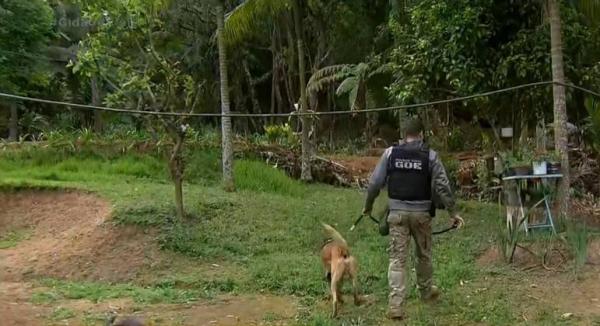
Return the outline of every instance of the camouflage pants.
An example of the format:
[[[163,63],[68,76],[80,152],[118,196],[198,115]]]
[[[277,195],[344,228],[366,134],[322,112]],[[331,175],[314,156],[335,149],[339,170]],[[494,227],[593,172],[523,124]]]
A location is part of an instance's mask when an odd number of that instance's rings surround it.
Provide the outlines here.
[[[432,258],[431,254],[432,244],[432,220],[428,212],[420,212],[390,211],[388,218],[390,230],[390,240],[389,253],[390,261],[388,273],[388,278],[390,290],[389,301],[390,312],[394,314],[401,314],[403,303],[407,293],[406,288],[406,265],[411,235],[415,241],[417,284],[422,296],[427,296],[431,290],[432,282]]]

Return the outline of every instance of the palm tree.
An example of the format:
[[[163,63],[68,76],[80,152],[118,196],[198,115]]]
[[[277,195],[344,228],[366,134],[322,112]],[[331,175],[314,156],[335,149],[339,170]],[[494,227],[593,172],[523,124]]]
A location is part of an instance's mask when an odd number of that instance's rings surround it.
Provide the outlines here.
[[[220,76],[221,108],[222,115],[226,115],[230,113],[229,85],[228,76],[228,65],[225,40],[224,32],[225,18],[223,1],[218,0],[216,3],[217,25],[217,30]],[[223,182],[224,189],[231,192],[235,190],[235,186],[233,172],[233,151],[232,128],[231,117],[222,116],[222,160]]]
[[[236,8],[228,15],[226,25],[226,33],[231,42],[239,41],[252,32],[254,27],[265,19],[265,17],[274,17],[287,10],[292,9],[293,17],[293,23],[296,35],[299,73],[300,94],[300,112],[304,113],[308,112],[309,107],[306,88],[306,70],[304,42],[304,33],[302,25],[302,9],[304,6],[304,0],[246,0]],[[310,132],[311,119],[305,115],[301,115],[302,131],[301,179],[304,181],[312,181],[311,164],[311,153]]]
[[[303,30],[301,19],[301,7],[300,0],[294,0],[293,5],[294,25],[296,34],[299,68],[300,92],[301,94],[300,105],[301,103],[300,112],[305,114],[308,110],[308,101],[306,87],[307,89],[305,71],[306,71],[305,58]],[[306,181],[312,181],[311,164],[311,147],[309,131],[310,127],[310,120],[308,116],[305,115],[301,116],[302,128],[301,145],[302,143],[301,166],[301,180]]]
[[[558,194],[559,212],[561,218],[566,218],[568,215],[570,195],[569,191],[570,187],[570,176],[568,150],[568,136],[567,125],[568,117],[566,107],[566,100],[565,87],[560,84],[554,84],[553,87],[555,149],[561,158],[561,164],[563,167],[563,176]],[[551,40],[552,76],[555,82],[565,84],[565,79],[563,53],[563,45],[561,32],[562,28],[561,24],[560,3],[558,0],[547,0],[547,6],[550,26]],[[600,15],[600,3],[595,0],[579,0],[577,4],[582,13],[586,15],[594,22]]]
[[[568,150],[568,143],[566,101],[565,86],[558,84],[553,84],[554,120],[555,149],[560,155],[563,168],[563,176],[558,197],[559,205],[559,213],[561,218],[566,217],[568,212],[570,180]],[[551,40],[552,76],[554,81],[560,83],[565,83],[563,56],[563,47],[561,31],[560,5],[557,0],[548,0],[548,12],[550,24]]]

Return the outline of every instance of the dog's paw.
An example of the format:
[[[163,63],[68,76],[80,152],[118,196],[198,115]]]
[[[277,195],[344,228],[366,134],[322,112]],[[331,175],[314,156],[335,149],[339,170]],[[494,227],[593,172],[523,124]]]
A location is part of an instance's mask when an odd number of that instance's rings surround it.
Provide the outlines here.
[[[370,306],[376,303],[376,299],[374,297],[367,295],[363,295],[365,296],[359,296],[357,300],[355,298],[355,303],[356,305],[365,306]],[[358,304],[357,302],[358,300]]]

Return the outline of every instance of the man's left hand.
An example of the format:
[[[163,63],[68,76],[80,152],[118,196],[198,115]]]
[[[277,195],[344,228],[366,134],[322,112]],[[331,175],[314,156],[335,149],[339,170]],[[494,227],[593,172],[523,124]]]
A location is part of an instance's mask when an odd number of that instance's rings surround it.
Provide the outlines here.
[[[455,226],[459,229],[464,226],[464,221],[462,217],[460,215],[456,214],[451,217],[452,225],[453,226]]]

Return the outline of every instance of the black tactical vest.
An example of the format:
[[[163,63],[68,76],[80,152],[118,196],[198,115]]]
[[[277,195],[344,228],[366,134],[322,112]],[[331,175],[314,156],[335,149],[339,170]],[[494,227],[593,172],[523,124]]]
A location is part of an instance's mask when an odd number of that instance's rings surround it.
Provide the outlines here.
[[[390,199],[406,201],[423,201],[432,199],[431,190],[431,176],[429,162],[429,147],[424,144],[420,149],[407,149],[405,144],[394,146],[390,155],[388,162],[388,195]]]

